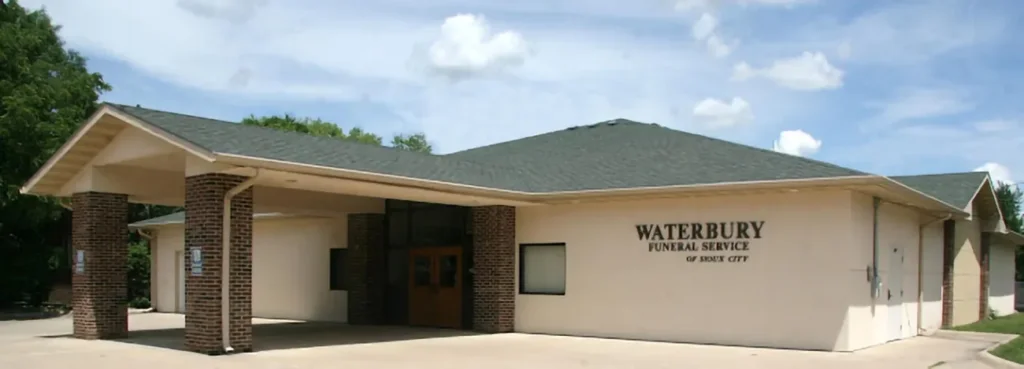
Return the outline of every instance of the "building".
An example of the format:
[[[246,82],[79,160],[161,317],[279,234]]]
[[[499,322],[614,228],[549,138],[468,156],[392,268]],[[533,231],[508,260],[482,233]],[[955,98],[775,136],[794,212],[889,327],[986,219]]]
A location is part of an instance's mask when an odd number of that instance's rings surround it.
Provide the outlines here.
[[[128,202],[185,206],[185,213],[133,224],[155,240],[154,295],[158,309],[186,312],[185,343],[190,350],[207,353],[252,350],[252,315],[381,324],[421,325],[492,332],[520,332],[838,351],[852,351],[983,317],[991,306],[1002,314],[1012,299],[1013,247],[1024,243],[1024,236],[1005,230],[987,173],[890,178],[660,127],[621,119],[563,130],[446,155],[420,154],[128,106],[105,104],[22,188],[23,193],[72,197],[73,215],[75,337],[110,338],[127,331],[123,281]]]

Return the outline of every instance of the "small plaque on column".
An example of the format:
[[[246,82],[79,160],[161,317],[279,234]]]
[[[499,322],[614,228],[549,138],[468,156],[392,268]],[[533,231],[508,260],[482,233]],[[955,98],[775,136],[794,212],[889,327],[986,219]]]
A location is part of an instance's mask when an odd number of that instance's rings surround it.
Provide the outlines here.
[[[202,276],[203,262],[201,248],[199,247],[192,247],[190,251],[191,253],[191,274],[194,276]]]
[[[85,264],[85,250],[76,250],[75,269],[75,274],[84,274]]]

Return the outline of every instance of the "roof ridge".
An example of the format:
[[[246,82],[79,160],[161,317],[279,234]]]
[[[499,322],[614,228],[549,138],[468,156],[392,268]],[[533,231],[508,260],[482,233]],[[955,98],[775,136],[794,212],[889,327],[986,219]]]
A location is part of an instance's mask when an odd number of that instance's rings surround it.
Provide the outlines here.
[[[969,175],[967,174],[982,175],[991,175],[986,171],[964,171],[960,172],[936,173],[921,174],[901,175],[887,176],[893,178],[919,177],[938,176]]]
[[[148,108],[140,106],[134,106],[109,102],[103,102],[103,104],[110,105],[124,112],[134,116],[123,108],[140,109],[165,114],[204,120],[220,124],[228,124],[239,127],[248,127],[243,129],[253,129],[273,132],[276,134],[299,135],[305,137],[311,137],[320,140],[327,140],[363,146],[402,152],[411,153],[417,155],[435,157],[446,156],[437,154],[406,150],[399,149],[391,146],[382,145],[376,145],[363,142],[337,138],[320,136],[300,132],[281,130],[273,128],[256,125],[249,125],[238,122],[233,122],[221,119],[212,118],[189,114],[180,113],[157,109]],[[340,129],[343,129],[336,123],[330,122]]]
[[[730,141],[701,134],[680,130],[669,128],[655,123],[650,125],[676,134],[689,135],[721,143],[753,150],[775,156],[784,157],[818,165],[823,165],[832,168],[846,170],[867,175],[875,175],[875,174],[842,166],[835,164],[823,161],[800,156],[783,153],[759,147]]]
[[[520,142],[544,136],[574,131],[579,129],[590,128],[600,128],[613,127],[619,125],[631,125],[660,126],[656,123],[646,123],[623,118],[617,118],[595,123],[580,125],[573,125],[565,128],[548,131],[512,140],[493,143],[487,145],[470,148],[442,155],[447,156],[461,154],[481,149],[491,148]]]

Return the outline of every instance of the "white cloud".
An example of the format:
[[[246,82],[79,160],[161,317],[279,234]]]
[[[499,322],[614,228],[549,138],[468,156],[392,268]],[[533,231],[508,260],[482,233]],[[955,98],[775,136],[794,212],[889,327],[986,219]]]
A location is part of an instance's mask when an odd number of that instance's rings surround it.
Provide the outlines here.
[[[847,41],[842,41],[837,47],[836,52],[836,56],[841,60],[846,60],[850,58],[852,54],[852,48],[851,44]]]
[[[988,172],[995,183],[999,184],[1002,183],[1011,184],[1015,183],[1011,174],[1010,169],[1003,165],[995,162],[987,162],[973,171],[984,172]]]
[[[709,53],[716,58],[721,58],[729,55],[732,50],[732,46],[725,43],[716,32],[718,24],[717,18],[712,14],[705,12],[700,17],[692,26],[691,33],[694,39],[700,42],[704,42]]]
[[[989,120],[975,122],[973,125],[978,132],[985,133],[994,133],[1007,132],[1015,130],[1019,130],[1024,131],[1024,124],[1015,121],[999,119]]]
[[[676,0],[674,6],[675,10],[683,12],[696,11],[707,11],[713,9],[717,4],[718,0]]]
[[[818,0],[676,0],[674,4],[674,9],[681,12],[698,11],[706,11],[713,10],[719,6],[726,5],[737,4],[743,6],[757,5],[764,6],[771,6],[792,7],[797,5],[813,3]]]
[[[428,52],[430,65],[437,72],[452,77],[464,77],[519,65],[524,62],[529,52],[526,42],[518,32],[508,31],[492,34],[488,23],[483,15],[459,14],[446,19],[441,27],[441,37],[431,45]]]
[[[253,17],[258,9],[266,5],[268,0],[254,0],[244,1],[222,0],[177,0],[178,7],[198,16],[214,19],[222,19],[237,23],[244,23]]]
[[[721,128],[732,127],[753,121],[753,115],[752,110],[748,102],[739,97],[734,97],[731,102],[727,102],[710,98],[705,99],[699,102],[694,106],[693,115],[696,120],[711,128]]]
[[[746,126],[750,129],[709,131],[720,138],[753,143],[778,134],[778,124],[790,124],[795,116],[809,117],[819,108],[806,106],[806,97],[783,93],[767,83],[742,86],[742,95],[720,81],[731,67],[707,56],[706,44],[678,48],[679,34],[689,40],[690,24],[679,24],[680,15],[651,2],[650,6],[611,0],[573,0],[506,2],[471,0],[439,0],[435,2],[397,0],[363,3],[311,0],[267,1],[261,6],[247,5],[246,0],[182,0],[221,10],[203,13],[175,0],[21,0],[26,7],[36,8],[45,5],[68,45],[91,58],[90,67],[115,85],[113,92],[103,95],[106,100],[234,120],[244,115],[281,112],[312,114],[386,135],[396,131],[422,131],[435,142],[439,152],[447,152],[617,117],[646,121],[697,132],[708,128],[693,119],[692,105],[708,96],[741,96],[758,104],[758,124]],[[514,30],[528,41],[529,54],[512,73],[494,73],[492,78],[469,78],[457,84],[443,83],[422,72],[430,69],[430,50],[450,9],[472,9],[473,14],[485,14],[493,32],[482,37],[485,43],[500,32]],[[676,27],[677,34],[637,32],[609,19],[643,20],[642,26]],[[560,17],[572,15],[581,22],[562,22]]]
[[[903,91],[890,101],[882,105],[881,118],[889,122],[944,116],[963,112],[973,108],[974,104],[968,101],[967,96],[959,91],[946,89],[932,89],[916,88]]]
[[[805,156],[812,155],[820,149],[822,142],[809,134],[802,130],[788,130],[780,132],[778,139],[774,143],[773,147],[774,151],[797,156]]]
[[[712,35],[718,23],[717,19],[712,15],[708,13],[703,13],[699,19],[692,25],[692,34],[695,40],[703,40]]]
[[[757,5],[774,6],[778,6],[791,7],[797,5],[813,3],[818,0],[738,0],[738,2],[744,5]]]
[[[844,71],[830,64],[824,54],[817,52],[804,52],[800,56],[791,58],[774,61],[771,66],[761,69],[754,68],[743,61],[735,66],[732,78],[737,81],[742,81],[757,77],[762,77],[770,80],[781,86],[796,90],[813,90],[836,89],[843,85]]]
[[[711,54],[713,56],[717,58],[721,58],[729,55],[732,51],[732,47],[722,41],[719,37],[715,35],[711,35],[706,41],[708,50]]]

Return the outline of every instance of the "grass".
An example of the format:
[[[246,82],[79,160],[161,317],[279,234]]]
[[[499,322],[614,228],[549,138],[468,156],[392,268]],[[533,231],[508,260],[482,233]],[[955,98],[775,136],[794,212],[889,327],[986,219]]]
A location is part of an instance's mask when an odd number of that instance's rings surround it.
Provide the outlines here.
[[[955,327],[951,329],[961,331],[1014,334],[1019,335],[1024,334],[1024,313],[1017,313],[1008,316],[979,321],[971,324]],[[1018,336],[1017,338],[990,351],[990,353],[998,357],[1017,363],[1024,364],[1024,336]]]
[[[1020,364],[1024,364],[1024,336],[1018,336],[1017,338],[990,351],[992,355]]]
[[[991,333],[1024,334],[1024,313],[1018,313],[993,319],[988,319],[965,325],[954,327],[951,330],[962,331],[982,332]]]

